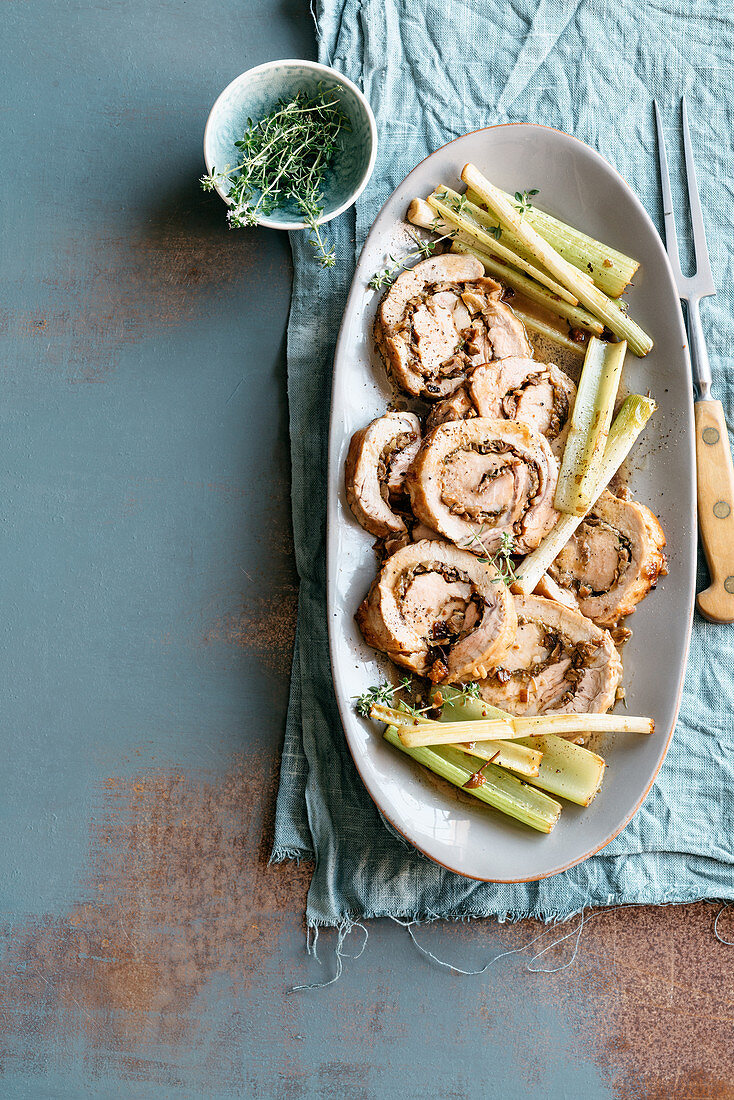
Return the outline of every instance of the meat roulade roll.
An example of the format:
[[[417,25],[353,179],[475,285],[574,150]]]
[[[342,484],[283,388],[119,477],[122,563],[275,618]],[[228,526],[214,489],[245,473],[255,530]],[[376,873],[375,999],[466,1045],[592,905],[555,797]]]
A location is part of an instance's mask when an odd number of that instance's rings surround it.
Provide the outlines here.
[[[614,703],[622,672],[621,660],[609,633],[599,628],[583,615],[556,602],[535,596],[516,597],[515,601],[518,623],[515,639],[505,656],[491,674],[479,683],[479,690],[485,701],[517,716],[553,713],[605,713]]]
[[[352,437],[345,466],[346,494],[353,513],[361,525],[377,537],[385,538],[406,532],[407,528],[404,518],[395,509],[407,505],[405,483],[406,473],[419,448],[421,436],[420,423],[417,416],[408,412],[389,412],[359,431]]]
[[[525,423],[546,437],[554,453],[560,460],[570,427],[570,419],[576,395],[576,387],[572,380],[556,365],[522,357],[512,356],[499,362],[480,365],[473,371],[468,381],[468,393],[479,417],[505,418]]]
[[[575,595],[580,611],[600,626],[613,627],[625,616],[633,612],[636,606],[655,586],[660,575],[665,569],[665,535],[656,517],[648,508],[634,501],[620,499],[605,490],[549,569],[550,576],[561,588]]]
[[[424,440],[408,473],[407,482],[415,517],[456,544],[477,554],[492,553],[511,542],[514,553],[523,554],[534,549],[557,521],[558,515],[552,505],[558,474],[558,466],[546,439],[527,425],[515,421],[481,418],[447,423],[434,429]]]
[[[412,395],[438,401],[462,385],[468,369],[482,362],[511,355],[532,355],[532,350],[522,325],[510,308],[500,301],[501,287],[494,280],[484,277],[484,266],[475,257],[447,254],[428,258],[399,275],[380,305],[375,323],[374,334],[389,371],[402,389]]]
[[[445,542],[426,540],[403,547],[387,559],[357,613],[357,621],[368,644],[386,653],[394,662],[436,682],[450,682],[484,677],[505,654],[515,635],[516,621],[513,597],[495,569],[471,554]]]

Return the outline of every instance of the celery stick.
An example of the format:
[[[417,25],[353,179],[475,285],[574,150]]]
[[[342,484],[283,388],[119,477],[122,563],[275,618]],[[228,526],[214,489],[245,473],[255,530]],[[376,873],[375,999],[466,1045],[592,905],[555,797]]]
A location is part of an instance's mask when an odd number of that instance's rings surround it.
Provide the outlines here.
[[[487,703],[479,696],[449,685],[441,685],[433,689],[431,700],[435,706],[441,706],[441,715],[439,721],[443,722],[466,721],[479,721],[487,719],[495,719],[510,722],[512,717],[506,712]]]
[[[398,727],[402,742],[410,747],[442,743],[454,743],[449,735],[452,731],[443,729],[440,723],[421,717],[416,717],[407,712],[377,704],[370,709],[370,717],[377,721],[381,721]],[[503,719],[483,723],[483,732],[486,738],[493,738],[498,740],[512,739],[518,736],[512,725]],[[439,740],[433,741],[424,739],[435,735]]]
[[[441,185],[434,190],[433,195],[437,195],[444,191],[449,195],[449,203],[456,205],[461,204],[464,212],[470,215],[472,219],[485,229],[492,231],[492,244],[497,238],[496,232],[498,223],[498,219],[488,213],[481,203],[470,197],[469,191],[463,196],[445,185]],[[534,265],[534,258],[523,243],[515,235],[512,230],[500,227],[500,239],[514,254]]]
[[[482,771],[484,782],[475,787],[467,789],[465,785],[478,770],[470,756],[456,748],[444,748],[437,750],[426,748],[410,749],[403,745],[395,727],[389,726],[384,733],[385,740],[436,774],[494,808],[543,833],[549,833],[556,823],[561,811],[561,806],[556,800],[529,786],[500,768],[489,764]]]
[[[546,288],[524,275],[513,266],[503,263],[483,249],[476,247],[475,238],[459,230],[453,240],[452,251],[473,255],[483,263],[486,271],[506,285],[520,291],[530,300],[537,302],[550,312],[562,317],[574,327],[599,335],[603,332],[603,325],[584,308],[560,300]],[[445,220],[436,217],[433,207],[425,200],[418,198],[412,200],[406,216],[412,225],[444,235],[452,234],[452,226]]]
[[[446,744],[463,746],[465,742],[474,740],[473,730],[462,723],[455,732],[455,725],[445,726],[446,719],[443,713],[438,722],[416,716],[401,710],[377,704],[370,710],[370,717],[396,726],[403,745],[412,748]],[[517,741],[508,739],[518,737],[505,713],[497,710],[495,728],[508,736],[506,740],[490,739],[486,729],[482,736],[483,751],[477,754],[487,760],[492,760],[499,766],[527,776],[537,776],[540,754],[523,746],[517,748]],[[454,689],[443,689],[447,693]]]
[[[631,395],[624,402],[610,429],[602,461],[596,473],[591,493],[591,507],[623,462],[656,406],[652,399],[639,395]],[[562,515],[537,549],[524,559],[522,565],[522,576],[512,584],[512,591],[522,595],[530,595],[544,574],[566,544],[585,517],[575,515]]]
[[[454,744],[472,755],[491,762],[502,768],[507,769],[527,779],[538,777],[540,773],[539,769],[542,756],[542,752],[530,746],[521,745],[518,740],[507,741],[487,740],[465,743],[457,740]]]
[[[556,712],[534,716],[505,716],[503,721],[494,719],[484,720],[433,721],[429,720],[416,721],[409,716],[397,713],[377,713],[378,708],[373,708],[370,717],[396,725],[402,743],[411,748],[492,740],[498,743],[542,734],[575,735],[596,731],[605,732],[629,732],[649,735],[655,731],[652,719],[620,713],[615,714]]]
[[[591,273],[594,283],[612,298],[618,298],[624,291],[639,268],[638,262],[615,249],[562,222],[533,205],[524,215],[539,233],[563,256],[576,267],[586,273]],[[483,199],[470,187],[466,193],[467,199],[479,207]],[[503,192],[505,198],[512,201],[511,196]]]
[[[627,346],[625,342],[617,344],[607,344],[592,337],[589,343],[571,416],[570,430],[565,446],[553,504],[557,510],[572,515],[585,515],[591,506],[595,474],[602,460],[612,418],[614,405]]]
[[[560,737],[549,735],[529,737],[518,743],[530,747],[536,747],[543,752],[538,777],[529,777],[526,781],[551,793],[583,806],[589,805],[601,786],[606,765],[604,759],[582,746],[574,744]]]

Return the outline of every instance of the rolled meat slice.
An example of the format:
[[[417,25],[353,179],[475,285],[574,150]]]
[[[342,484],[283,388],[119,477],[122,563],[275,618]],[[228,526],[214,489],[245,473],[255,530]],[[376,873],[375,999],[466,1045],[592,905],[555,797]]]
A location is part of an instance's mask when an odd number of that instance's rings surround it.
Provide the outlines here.
[[[515,635],[516,621],[513,597],[495,569],[471,554],[445,542],[424,540],[404,547],[387,559],[355,616],[365,639],[371,646],[386,653],[394,662],[436,682],[450,682],[484,677],[505,654]]]
[[[512,356],[497,362],[479,365],[470,375],[467,385],[468,395],[479,416],[517,420],[527,424],[547,438],[556,457],[561,458],[570,427],[570,419],[576,395],[576,385],[556,364],[540,362],[531,358]]]
[[[571,592],[575,597],[580,611],[600,626],[613,627],[625,616],[633,612],[636,605],[656,586],[658,578],[665,570],[666,563],[663,551],[666,541],[664,533],[656,517],[647,507],[631,500],[622,500],[605,490],[549,569],[550,576],[561,588]]]
[[[511,420],[477,418],[443,424],[434,429],[424,440],[408,473],[407,484],[415,517],[461,547],[481,555],[510,547],[513,553],[523,554],[536,548],[558,519],[553,503],[559,468],[546,439],[527,425]]]
[[[463,383],[467,370],[482,362],[511,355],[531,355],[532,351],[523,326],[509,307],[500,301],[501,286],[493,280],[485,277],[483,265],[473,257],[454,254],[429,257],[401,274],[384,297],[376,317],[374,334],[389,371],[402,389],[412,395],[438,400],[450,394]]]
[[[580,613],[569,609],[556,602],[536,596],[516,597],[515,602],[518,624],[515,640],[502,660],[490,675],[478,684],[484,701],[519,716],[552,713],[604,713],[614,704],[622,673],[622,662],[609,632],[601,629]]]
[[[417,416],[409,412],[389,412],[373,421],[352,436],[345,467],[346,495],[353,513],[362,526],[378,537],[385,538],[407,532],[406,522],[396,509],[408,507],[404,477],[420,446],[421,433],[420,422]]]

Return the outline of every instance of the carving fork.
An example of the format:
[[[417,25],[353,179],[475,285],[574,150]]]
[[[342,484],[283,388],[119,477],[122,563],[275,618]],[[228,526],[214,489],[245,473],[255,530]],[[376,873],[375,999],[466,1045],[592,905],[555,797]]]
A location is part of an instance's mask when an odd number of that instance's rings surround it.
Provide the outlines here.
[[[711,397],[711,371],[700,318],[699,303],[701,298],[717,294],[711,271],[687,118],[686,102],[684,97],[681,104],[687,186],[696,262],[696,273],[686,279],[681,271],[662,123],[658,105],[654,100],[663,204],[666,246],[680,299],[687,302],[687,327],[693,380],[696,390],[694,407],[696,439],[697,485],[699,528],[711,580],[710,586],[697,595],[698,610],[707,620],[720,623],[734,623],[734,468],[722,403]]]

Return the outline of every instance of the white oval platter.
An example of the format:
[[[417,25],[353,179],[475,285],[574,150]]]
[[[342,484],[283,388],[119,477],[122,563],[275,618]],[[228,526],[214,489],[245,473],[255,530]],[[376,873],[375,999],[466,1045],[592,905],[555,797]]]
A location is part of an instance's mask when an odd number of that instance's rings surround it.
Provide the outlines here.
[[[595,151],[571,136],[539,125],[496,126],[463,136],[435,152],[413,170],[385,203],[371,230],[359,260],[340,331],[334,365],[329,452],[327,576],[331,660],[336,694],[348,746],[367,791],[392,826],[417,848],[444,867],[478,880],[505,882],[534,880],[560,872],[598,851],[620,832],[641,804],[664,759],[676,721],[687,654],[695,588],[696,523],[692,391],[686,337],[673,278],[661,240],[645,209],[618,173]],[[660,407],[633,452],[630,491],[658,515],[668,539],[669,574],[629,621],[634,633],[623,652],[628,713],[654,717],[657,732],[651,737],[620,735],[607,737],[601,750],[609,765],[602,791],[586,810],[567,804],[551,835],[537,834],[432,777],[383,741],[376,726],[354,714],[354,698],[385,676],[386,663],[363,642],[353,617],[377,570],[372,538],[353,518],[344,493],[344,462],[351,434],[384,411],[394,394],[373,345],[372,324],[381,293],[368,289],[370,277],[385,266],[388,256],[408,252],[410,244],[404,217],[411,198],[426,195],[439,183],[457,184],[464,163],[474,163],[496,184],[510,192],[529,186],[542,187],[537,206],[638,259],[642,264],[629,297],[632,314],[655,339],[655,348],[643,361],[628,355],[623,383],[631,392],[652,393]]]

